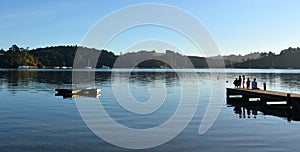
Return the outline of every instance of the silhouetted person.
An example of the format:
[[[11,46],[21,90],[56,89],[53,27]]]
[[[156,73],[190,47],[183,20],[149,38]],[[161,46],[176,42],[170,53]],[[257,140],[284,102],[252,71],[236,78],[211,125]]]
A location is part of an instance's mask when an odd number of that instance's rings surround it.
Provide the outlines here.
[[[246,83],[247,89],[250,89],[250,82],[251,84],[250,78],[247,78],[247,82]]]
[[[239,84],[238,87],[241,88],[242,80],[241,76],[240,75],[238,80]]]
[[[259,89],[257,86],[256,78],[254,78],[254,80],[252,82],[252,89]]]
[[[233,83],[236,89],[237,87],[238,89],[239,83],[239,82],[238,78],[236,78]]]
[[[244,89],[245,87],[245,75],[242,75],[242,85]]]

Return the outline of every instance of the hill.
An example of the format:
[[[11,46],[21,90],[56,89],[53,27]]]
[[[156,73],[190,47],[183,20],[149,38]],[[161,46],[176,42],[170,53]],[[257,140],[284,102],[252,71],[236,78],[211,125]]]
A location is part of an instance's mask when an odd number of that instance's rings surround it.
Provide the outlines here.
[[[23,48],[19,48],[17,45],[13,45],[8,51],[0,51],[0,67],[3,68],[18,68],[18,66],[22,66],[23,65],[32,67],[37,68],[42,68],[43,66],[43,64],[37,58],[30,54],[30,50],[29,52],[28,50]]]
[[[80,46],[56,46],[41,48],[30,50],[20,48],[15,45],[12,46],[19,48],[15,52],[13,48],[7,51],[0,51],[0,68],[16,68],[21,65],[29,66],[33,66],[37,68],[49,68],[66,66],[67,67],[72,67],[74,60],[76,54],[79,49],[81,53],[78,55],[77,62],[83,66],[78,68],[84,68],[85,66],[89,66],[89,60],[95,57],[90,54],[97,54],[101,53],[98,59],[97,63],[96,68],[100,68],[104,65],[105,66],[119,68],[171,68],[169,67],[178,68],[208,68],[205,58],[203,57],[190,56],[190,57],[182,55],[178,53],[168,50],[164,53],[158,53],[154,51],[143,51],[127,53],[120,56],[118,56],[113,53],[106,50],[100,50],[82,47]],[[15,62],[17,61],[23,61],[21,62]]]
[[[166,52],[164,53],[158,53],[154,51],[143,51],[127,53],[120,56],[119,56],[115,65],[116,68],[130,68],[134,67],[139,68],[192,68],[204,68],[208,67],[206,61],[204,57],[189,56],[185,56],[170,50],[166,50]]]
[[[254,59],[239,63],[234,64],[234,67],[237,68],[275,68],[284,69],[289,68],[300,69],[299,61],[300,55],[300,49],[299,47],[295,48],[291,48],[290,46],[290,48],[283,50],[277,55],[271,52],[262,54],[262,57],[258,59]]]
[[[208,68],[208,64],[212,68],[223,68],[222,66],[225,62],[226,67],[235,68],[291,68],[300,69],[300,65],[297,63],[300,56],[300,48],[289,48],[281,51],[281,53],[277,55],[271,52],[267,53],[260,53],[256,52],[243,56],[239,55],[219,56],[211,57],[207,58],[195,56],[186,56],[167,49],[165,53],[158,53],[154,51],[147,51],[131,52],[118,56],[113,53],[106,50],[100,50],[78,46],[54,46],[29,50],[29,49],[20,48],[16,45],[14,45],[6,51],[0,49],[0,68],[16,68],[23,65],[32,67],[33,68],[49,68],[66,66],[67,67],[72,67],[76,53],[81,52],[77,57],[76,61],[84,68],[86,66],[91,66],[90,63],[91,59],[97,60],[96,68],[100,68],[103,66],[107,66],[111,68],[179,68]],[[97,58],[99,53],[101,55]]]

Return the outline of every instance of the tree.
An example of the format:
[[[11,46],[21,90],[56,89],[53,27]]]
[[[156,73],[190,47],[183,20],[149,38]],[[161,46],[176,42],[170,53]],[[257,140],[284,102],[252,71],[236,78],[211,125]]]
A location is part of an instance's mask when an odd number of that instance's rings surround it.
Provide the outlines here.
[[[20,48],[15,44],[13,45],[11,45],[13,46],[9,48],[8,52],[20,52]]]
[[[260,53],[260,55],[261,59],[262,57],[266,57],[267,55],[267,53],[265,51],[264,53]]]
[[[274,53],[270,51],[268,54],[268,56],[275,56],[275,54]]]

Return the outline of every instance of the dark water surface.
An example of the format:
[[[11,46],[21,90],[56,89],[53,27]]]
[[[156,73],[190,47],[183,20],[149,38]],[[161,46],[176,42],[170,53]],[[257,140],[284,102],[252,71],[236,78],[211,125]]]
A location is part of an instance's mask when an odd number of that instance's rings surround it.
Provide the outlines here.
[[[166,92],[164,104],[156,111],[147,115],[139,115],[131,113],[119,105],[111,87],[123,87],[129,70],[121,70],[112,75],[110,71],[95,71],[95,86],[102,90],[102,96],[98,99],[112,119],[125,126],[140,129],[155,127],[169,119],[177,108],[181,94],[181,84],[190,86],[187,91],[194,92],[195,82],[200,82],[200,98],[196,113],[187,127],[171,141],[156,147],[144,150],[134,150],[138,151],[231,151],[298,151],[300,136],[300,124],[294,116],[289,119],[284,110],[275,113],[269,109],[252,106],[238,105],[228,105],[224,98],[221,111],[216,121],[210,129],[203,135],[198,134],[198,129],[210,98],[212,85],[210,81],[214,79],[222,85],[227,81],[226,87],[233,87],[232,80],[239,75],[244,74],[248,77],[257,79],[260,88],[263,82],[267,82],[267,88],[271,90],[296,93],[300,93],[300,70],[277,70],[273,69],[255,70],[240,70],[230,69],[226,71],[226,77],[211,77],[210,72],[220,73],[224,71],[204,69],[197,71],[197,77],[192,77],[190,70],[181,70],[179,79],[178,74],[171,70],[140,70],[130,73],[129,86],[133,97],[140,102],[147,102],[152,96],[148,88],[165,88]],[[72,83],[72,71],[68,70],[0,70],[0,152],[11,151],[73,151],[135,151],[118,147],[103,140],[94,134],[83,121],[76,106],[76,99],[55,96],[55,89],[63,85]],[[103,124],[110,128],[109,124]]]

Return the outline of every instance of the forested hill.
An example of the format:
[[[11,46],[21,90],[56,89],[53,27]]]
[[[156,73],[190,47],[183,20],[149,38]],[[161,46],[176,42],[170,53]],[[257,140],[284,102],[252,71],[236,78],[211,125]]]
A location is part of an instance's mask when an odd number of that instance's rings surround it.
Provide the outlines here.
[[[115,61],[117,57],[114,53],[103,50],[99,50],[82,47],[74,46],[55,46],[51,47],[39,48],[31,50],[17,47],[19,46],[14,45],[6,51],[0,49],[0,68],[16,68],[21,65],[28,66],[35,68],[49,68],[66,66],[67,67],[72,67],[73,65],[74,58],[78,49],[88,52],[102,52],[97,63],[97,67],[103,67],[101,65],[112,66]],[[88,61],[86,58],[82,57],[86,65],[88,65]]]
[[[238,63],[234,64],[234,67],[237,68],[275,68],[284,69],[289,68],[300,69],[300,60],[299,62],[300,56],[300,49],[299,47],[295,48],[291,48],[290,46],[290,48],[283,50],[277,55],[271,52],[262,54],[262,57],[258,59],[249,60],[241,63]]]
[[[0,50],[0,68],[16,68],[19,66],[24,65],[33,67],[37,68],[39,67],[43,67],[43,64],[34,56],[27,50],[23,48],[19,48],[18,46],[14,45],[6,51],[2,50]]]
[[[77,51],[79,49],[88,53],[91,52],[101,52],[97,63],[97,67],[102,67],[103,65],[107,66],[112,67],[117,57],[114,53],[104,50],[100,50],[82,47],[74,46],[56,46],[52,47],[40,48],[29,51],[32,55],[39,59],[40,62],[46,67],[51,67],[62,66],[71,67],[73,66],[73,62]],[[90,66],[86,57],[81,58],[86,66]]]
[[[171,67],[176,68],[192,68],[191,64],[197,68],[208,68],[205,58],[192,56],[188,57],[172,51],[167,50],[166,53],[158,53],[154,51],[141,51],[132,53],[128,53],[118,56],[113,53],[106,50],[100,50],[76,46],[55,46],[35,49],[31,50],[17,47],[19,46],[14,45],[6,51],[0,49],[0,68],[16,68],[23,65],[28,66],[35,68],[46,68],[61,67],[63,66],[68,67],[72,67],[77,50],[81,50],[81,52],[87,52],[85,53],[81,53],[77,59],[81,60],[79,62],[86,66],[91,66],[88,55],[90,53],[101,52],[97,62],[96,68],[101,68],[104,64],[104,66],[122,68],[131,68],[135,67],[140,68],[167,68]],[[119,61],[115,64],[116,60]]]
[[[258,53],[258,52],[243,56],[237,56],[233,55],[222,58],[222,56],[207,58],[195,56],[187,56],[168,50],[164,53],[160,53],[153,51],[143,51],[127,53],[120,56],[106,50],[100,50],[76,46],[54,46],[29,50],[28,48],[20,48],[16,45],[14,45],[6,51],[0,49],[0,68],[16,68],[23,65],[32,68],[39,68],[68,67],[72,67],[76,53],[80,49],[83,53],[77,58],[82,65],[89,66],[89,59],[88,54],[94,52],[101,53],[97,63],[96,68],[101,68],[104,64],[104,66],[120,68],[171,68],[208,68],[208,63],[213,66],[212,68],[221,68],[220,63],[225,62],[226,67],[235,68],[291,68],[300,69],[300,64],[298,64],[300,56],[300,48],[291,48],[281,51],[281,53],[277,55],[271,52],[267,53]]]

